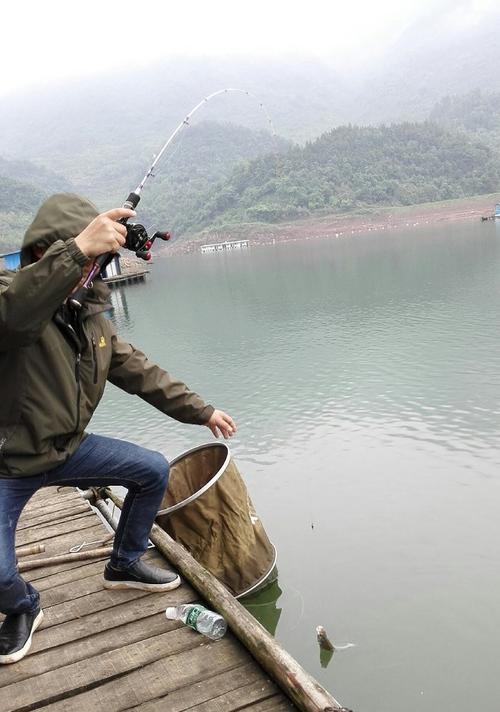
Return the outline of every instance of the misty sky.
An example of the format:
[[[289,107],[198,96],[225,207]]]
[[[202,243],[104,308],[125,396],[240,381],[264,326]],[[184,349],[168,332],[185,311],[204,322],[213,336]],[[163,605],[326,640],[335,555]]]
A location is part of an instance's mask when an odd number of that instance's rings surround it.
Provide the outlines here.
[[[0,44],[1,67],[0,95],[31,85],[43,85],[57,80],[104,72],[121,67],[146,65],[163,57],[208,55],[212,56],[243,55],[257,56],[312,55],[331,62],[340,69],[355,68],[379,57],[399,40],[412,25],[422,22],[452,33],[473,26],[495,7],[493,0],[381,0],[376,3],[366,0],[307,0],[294,5],[280,0],[253,0],[249,2],[234,0],[189,0],[175,5],[144,0],[142,4],[128,0],[86,0],[84,4],[55,0],[36,2],[21,1],[4,3],[2,10],[2,40]]]

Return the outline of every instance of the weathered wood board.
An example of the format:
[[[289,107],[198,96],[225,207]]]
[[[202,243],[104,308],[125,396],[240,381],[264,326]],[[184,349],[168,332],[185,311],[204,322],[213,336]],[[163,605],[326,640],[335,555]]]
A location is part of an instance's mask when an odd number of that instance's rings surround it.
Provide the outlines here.
[[[31,651],[23,660],[13,665],[0,666],[0,694],[2,712],[30,712],[37,709],[46,712],[117,712],[122,710],[176,712],[235,712],[243,709],[252,712],[280,712],[296,708],[268,677],[242,645],[230,634],[214,643],[179,623],[167,620],[164,614],[166,606],[198,600],[200,596],[186,583],[176,590],[161,595],[138,591],[104,590],[102,583],[104,559],[54,565],[29,571],[24,575],[41,593],[44,621],[34,636]],[[46,554],[23,557],[22,561],[69,552],[71,546],[102,539],[108,531],[97,515],[75,490],[40,490],[28,504],[20,520],[16,538],[16,546],[34,543],[45,543]],[[147,552],[146,557],[160,565],[169,566],[158,552],[153,549]]]

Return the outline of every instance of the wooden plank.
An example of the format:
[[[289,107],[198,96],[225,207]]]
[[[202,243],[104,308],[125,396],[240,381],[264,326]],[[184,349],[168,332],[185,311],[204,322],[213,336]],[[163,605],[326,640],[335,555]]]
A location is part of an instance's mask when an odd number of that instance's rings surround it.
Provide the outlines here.
[[[83,700],[75,701],[74,695],[89,690],[94,693],[95,688],[107,688],[105,694],[97,690],[98,701],[106,700],[106,712],[118,710],[142,700],[136,698],[148,693],[148,669],[151,663],[160,663],[159,667],[171,680],[176,678],[171,672],[186,674],[186,670],[181,670],[178,661],[182,658],[183,668],[186,664],[185,651],[189,651],[190,668],[193,657],[205,660],[205,666],[213,666],[216,661],[220,663],[235,651],[240,660],[244,654],[230,638],[219,641],[215,644],[199,645],[200,636],[188,628],[181,627],[87,659],[86,664],[82,666],[79,662],[64,666],[18,683],[5,686],[2,690],[2,712],[13,712],[25,708],[37,709],[42,705],[54,704],[58,700],[70,705],[67,709],[76,710],[91,709],[82,704]],[[138,679],[137,685],[123,685],[124,675],[136,671]],[[94,712],[97,707],[95,700],[91,705]],[[120,678],[114,685],[115,678]]]
[[[142,598],[148,596],[147,592],[137,590],[110,590],[104,589],[95,593],[49,607],[45,610],[44,627],[48,627],[88,615],[111,608],[130,599]]]
[[[46,550],[44,555],[49,555],[67,552],[70,547],[83,541],[83,537],[81,533],[77,532],[71,532],[65,536],[49,539],[46,543]],[[56,566],[45,567],[28,571],[23,574],[23,580],[31,582],[37,589],[39,586],[39,581],[48,576],[64,571],[73,569],[81,565],[81,561],[73,564],[60,564]],[[91,540],[96,539],[102,535],[103,527],[102,523],[97,523],[93,528],[85,530],[85,537]],[[24,562],[40,556],[41,555],[31,555],[33,556],[23,558]],[[0,614],[0,622],[3,620],[4,616]],[[107,559],[106,557],[100,562]]]
[[[50,485],[41,487],[37,492],[36,496],[41,498],[46,497],[52,497],[57,494],[61,496],[67,494],[78,492],[77,488],[72,485]]]
[[[41,508],[44,506],[55,506],[56,504],[65,503],[72,500],[81,499],[81,495],[74,488],[65,492],[57,492],[55,488],[48,492],[42,492],[41,490],[34,495],[27,503],[27,507],[32,508]]]
[[[105,699],[105,712],[118,712],[154,698],[159,687],[167,692],[181,688],[185,688],[220,672],[239,667],[248,659],[248,654],[230,636],[214,643],[208,643],[195,632],[184,627],[179,629],[135,644],[130,651],[126,648],[92,659],[91,676],[73,680],[73,689],[69,690],[71,666],[46,675],[54,675],[56,679],[52,681],[42,675],[21,684],[27,687],[32,684],[37,700],[46,697],[43,708],[37,705],[36,709],[45,712],[95,712]],[[14,686],[3,688],[4,699],[12,700],[12,693],[24,694],[25,690]],[[22,706],[17,701],[3,712],[13,712]],[[76,695],[78,684],[83,690]],[[28,695],[19,700],[31,699]],[[59,686],[50,689],[52,683]],[[66,680],[65,686],[61,678]],[[67,697],[61,699],[64,693]]]
[[[198,590],[213,608],[223,615],[231,629],[238,637],[245,647],[255,658],[273,677],[304,712],[315,712],[319,709],[343,710],[341,704],[309,674],[300,665],[230,593],[222,583],[202,566],[177,542],[155,524],[151,530],[150,537],[160,551],[166,554],[186,579]],[[121,499],[108,489],[106,493],[112,501],[122,506]],[[96,505],[105,517],[106,512],[101,502],[97,501]]]
[[[55,586],[45,589],[41,597],[41,602],[45,613],[47,613],[49,608],[67,602],[76,600],[82,597],[87,597],[100,591],[105,591],[109,593],[117,593],[103,588],[103,573],[104,567],[101,562],[99,569],[88,576],[77,579],[71,579]]]
[[[91,515],[82,518],[51,526],[49,525],[38,527],[31,529],[24,530],[16,534],[16,546],[26,545],[33,543],[47,543],[47,540],[72,532],[88,529],[95,526],[95,517]]]
[[[73,494],[71,498],[66,498],[61,501],[50,502],[50,499],[45,503],[39,503],[31,504],[31,500],[22,511],[20,518],[27,516],[39,516],[46,513],[52,513],[57,512],[82,503],[82,498]]]
[[[58,492],[55,490],[51,490],[51,493],[40,490],[30,498],[27,504],[27,508],[40,508],[44,506],[52,507],[62,503],[66,503],[72,500],[74,501],[83,499],[77,489],[74,488],[65,492]]]
[[[16,529],[17,534],[21,531],[31,530],[36,533],[44,528],[51,527],[56,527],[63,524],[85,518],[93,517],[95,523],[95,517],[92,511],[88,510],[70,511],[66,512],[61,516],[44,517],[42,521],[35,521],[25,520],[19,523]]]
[[[94,559],[87,562],[83,561],[77,562],[78,566],[48,574],[38,580],[35,585],[37,590],[41,592],[60,585],[88,577],[103,571],[103,561],[107,559],[107,554],[101,559]],[[165,560],[153,549],[148,549],[142,559],[163,567],[167,566]],[[25,577],[30,573],[34,573],[35,569],[33,572],[26,572]]]
[[[77,561],[52,566],[42,567],[28,571],[23,574],[23,578],[30,581],[37,589],[42,581],[46,578],[61,572],[77,571],[81,566],[90,564],[81,561]],[[92,562],[102,562],[110,558],[105,555],[102,559],[92,560]]]
[[[239,710],[264,710],[269,703],[275,704],[283,700],[283,696],[272,683],[264,684],[260,681],[258,682],[238,689],[223,695],[217,696],[213,699],[195,706],[189,708],[190,712],[235,712]],[[283,709],[294,709],[293,704]]]
[[[72,516],[76,516],[82,513],[93,513],[89,505],[84,503],[80,504],[73,504],[56,512],[45,512],[41,514],[36,512],[26,511],[20,518],[18,523],[17,530],[23,529],[45,523],[49,522],[56,523]]]
[[[104,569],[104,561],[105,557],[101,559],[94,559],[87,562],[83,561],[77,562],[81,565],[74,569],[61,571],[45,577],[39,580],[36,584],[36,588],[40,593],[47,592],[57,587],[65,585],[103,573]]]
[[[47,613],[49,608],[67,602],[76,600],[84,596],[88,596],[95,593],[103,590],[103,567],[101,563],[101,570],[97,573],[82,579],[74,580],[70,581],[58,586],[45,590],[41,596],[41,602],[44,613]]]
[[[103,560],[53,566],[28,572],[24,575],[40,589],[45,616],[42,626],[35,634],[30,654],[14,666],[0,666],[1,712],[76,712],[114,711],[134,709],[141,712],[183,712],[234,712],[245,709],[254,712],[282,712],[295,709],[238,642],[230,634],[220,641],[210,641],[177,622],[165,619],[164,610],[167,606],[201,599],[199,594],[186,584],[173,591],[161,594],[132,590],[105,590],[102,582]],[[53,491],[37,493],[23,514],[18,533],[23,544],[44,542],[48,555],[64,553],[73,545],[102,538],[109,530],[74,489],[60,495]],[[149,550],[145,556],[163,566],[170,566],[157,551]]]
[[[191,685],[174,690],[169,693],[128,709],[127,712],[157,712],[161,709],[171,712],[182,712],[186,710],[201,709],[206,712],[212,709],[216,712],[239,709],[244,705],[278,693],[276,685],[266,677],[264,673],[252,660],[239,667],[199,680]],[[231,707],[232,698],[236,704]]]
[[[257,702],[247,707],[243,708],[249,712],[287,712],[296,709],[292,702],[282,695],[277,695],[269,699]],[[242,709],[240,707],[236,709]]]
[[[67,553],[72,546],[80,544],[84,541],[93,541],[102,538],[103,532],[103,528],[101,524],[96,522],[94,527],[84,530],[84,532],[71,532],[62,536],[53,538],[43,542],[46,547],[44,555],[49,556],[60,554]],[[33,582],[46,576],[64,570],[68,570],[77,566],[80,562],[75,563],[59,564],[29,571],[24,574],[25,579]],[[39,557],[39,555],[33,555],[24,559],[28,561]]]
[[[88,665],[87,660],[100,654],[153,636],[160,632],[181,627],[181,623],[165,620],[164,611],[167,605],[178,605],[196,600],[196,595],[189,587],[174,590],[169,596],[150,595],[146,604],[141,606],[134,602],[114,607],[110,613],[99,617],[93,615],[47,629],[42,628],[34,634],[32,650],[29,655],[14,666],[0,666],[0,689],[4,686],[25,680],[82,660],[82,666]]]

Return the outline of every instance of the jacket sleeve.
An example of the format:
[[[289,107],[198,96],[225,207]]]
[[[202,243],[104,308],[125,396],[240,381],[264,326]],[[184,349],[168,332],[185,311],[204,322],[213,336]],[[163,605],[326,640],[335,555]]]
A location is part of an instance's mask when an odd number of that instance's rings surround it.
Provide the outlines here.
[[[206,424],[214,411],[213,407],[204,403],[201,397],[189,389],[183,382],[173,379],[167,372],[148,360],[144,353],[119,338],[116,333],[113,332],[111,365],[108,374],[108,381],[127,392],[138,396],[165,414],[183,423],[200,424]]]
[[[72,238],[65,242],[61,240],[55,242],[39,261],[20,270],[12,276],[0,276],[0,352],[27,345],[37,340],[54,313],[80,279],[83,266],[87,265],[88,259],[79,249]]]

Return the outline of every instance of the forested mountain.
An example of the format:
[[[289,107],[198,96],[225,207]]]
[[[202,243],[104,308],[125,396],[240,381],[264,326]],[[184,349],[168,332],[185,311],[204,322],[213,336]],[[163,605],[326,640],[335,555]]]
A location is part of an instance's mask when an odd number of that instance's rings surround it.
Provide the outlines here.
[[[140,170],[192,108],[210,93],[226,87],[235,87],[252,92],[253,96],[233,93],[216,97],[207,103],[193,119],[193,126],[202,121],[230,122],[256,130],[268,129],[267,117],[258,104],[264,102],[278,134],[294,140],[305,140],[350,119],[346,110],[354,93],[348,77],[343,79],[329,66],[315,59],[281,60],[183,58],[162,61],[152,67],[132,69],[124,75],[112,73],[15,94],[4,100],[0,114],[0,155],[25,158],[48,167],[66,176],[86,194],[103,196],[111,183],[117,184],[120,193],[127,189],[131,174]]]
[[[0,157],[0,252],[14,249],[18,246],[24,230],[32,218],[34,213],[44,198],[55,192],[72,190],[71,184],[64,178],[52,172],[26,161],[10,161]]]
[[[500,153],[500,74],[499,11],[494,8],[476,23],[462,23],[460,9],[446,3],[441,14],[423,17],[387,46],[385,53],[367,66],[341,70],[317,59],[176,58],[128,71],[48,85],[2,98],[0,125],[0,176],[6,197],[0,212],[0,242],[17,245],[27,220],[46,193],[74,188],[104,209],[121,202],[145,172],[151,158],[190,109],[210,92],[230,86],[248,90],[257,98],[236,94],[217,97],[203,107],[147,188],[140,205],[140,216],[150,225],[172,227],[179,235],[224,220],[281,220],[317,212],[358,209],[368,205],[404,204],[498,190],[496,159]],[[269,126],[258,102],[264,102],[278,134],[303,145],[290,147],[259,131]],[[430,115],[433,123],[375,126],[378,122],[425,121]]]
[[[435,104],[444,96],[466,94],[477,88],[493,92],[500,90],[500,44],[498,40],[500,28],[500,10],[493,6],[480,20],[467,22],[467,3],[443,3],[442,16],[433,8],[417,22],[410,26],[388,49],[380,63],[375,63],[364,77],[360,85],[358,112],[352,120],[361,124],[369,124],[407,120],[413,121],[426,119]],[[468,10],[472,16],[475,12],[471,6]]]
[[[171,152],[167,153],[163,162],[159,163],[155,176],[148,184],[139,207],[141,219],[158,227],[165,226],[176,232],[187,216],[191,215],[195,209],[196,202],[219,181],[228,178],[236,165],[270,152],[280,153],[289,149],[293,144],[263,131],[257,132],[238,126],[213,122],[203,122],[180,133],[178,142],[173,145]],[[137,176],[137,182],[143,176]]]
[[[500,92],[487,92],[476,89],[465,94],[444,97],[436,105],[430,113],[430,119],[450,129],[466,131],[478,138],[493,148],[500,155]]]
[[[452,132],[429,121],[419,124],[406,123],[377,127],[346,126],[332,130],[304,147],[294,147],[283,155],[268,155],[237,167],[229,177],[200,197],[195,207],[178,226],[179,231],[197,231],[209,225],[220,225],[228,222],[277,221],[303,217],[318,211],[327,212],[350,211],[372,205],[407,205],[490,192],[500,189],[500,163],[496,154],[485,144],[462,133]]]
[[[279,135],[298,142],[311,140],[334,127],[351,123],[368,125],[380,122],[418,121],[426,119],[434,104],[446,95],[465,93],[478,86],[500,92],[499,10],[494,10],[475,25],[462,26],[458,21],[450,27],[449,9],[413,24],[368,65],[340,69],[314,58],[180,58],[165,60],[154,65],[38,87],[3,98],[0,116],[0,155],[33,161],[67,177],[81,191],[97,200],[115,190],[120,194],[127,190],[131,175],[140,169],[192,107],[212,92],[227,87],[237,87],[253,93],[257,99],[238,94],[217,97],[204,106],[195,120],[229,122],[258,130],[267,128],[267,120],[258,103],[264,102]]]
[[[172,229],[177,237],[227,223],[248,222],[275,222],[331,212],[357,211],[376,206],[407,205],[493,192],[500,189],[500,152],[460,126],[453,129],[428,121],[421,123],[405,123],[374,127],[343,126],[330,131],[302,147],[276,138],[265,132],[256,133],[241,127],[207,122],[183,131],[178,141],[159,166],[157,174],[148,184],[139,207],[139,217],[149,227]],[[43,198],[49,193],[46,180],[43,188],[0,176],[3,187],[0,209],[0,232],[3,236],[4,248],[13,246],[14,230],[18,227],[15,244],[19,242],[21,230]],[[143,165],[123,189],[120,200],[136,185],[145,170]],[[434,111],[442,120],[447,102]],[[12,172],[19,171],[21,164],[12,164]],[[4,161],[0,166],[8,169],[10,164]],[[29,176],[29,164],[22,165]]]
[[[472,132],[500,132],[500,92],[486,92],[478,89],[463,94],[443,97],[432,110],[429,116],[430,120],[434,121],[455,129],[462,128]]]
[[[150,179],[139,207],[139,217],[150,226],[175,228],[185,214],[190,214],[195,200],[218,181],[228,176],[238,163],[272,151],[279,152],[285,151],[293,144],[265,131],[256,132],[243,127],[215,122],[202,122],[179,133],[178,138],[159,165],[154,178]],[[25,161],[11,161],[0,158],[0,185],[4,188],[0,195],[0,251],[13,248],[19,244],[23,231],[44,198],[55,192],[77,189],[65,178]],[[134,165],[129,175],[116,176],[108,165],[107,181],[101,175],[102,185],[100,192],[95,188],[87,193],[102,209],[121,203],[144,175],[152,156],[148,155]]]

